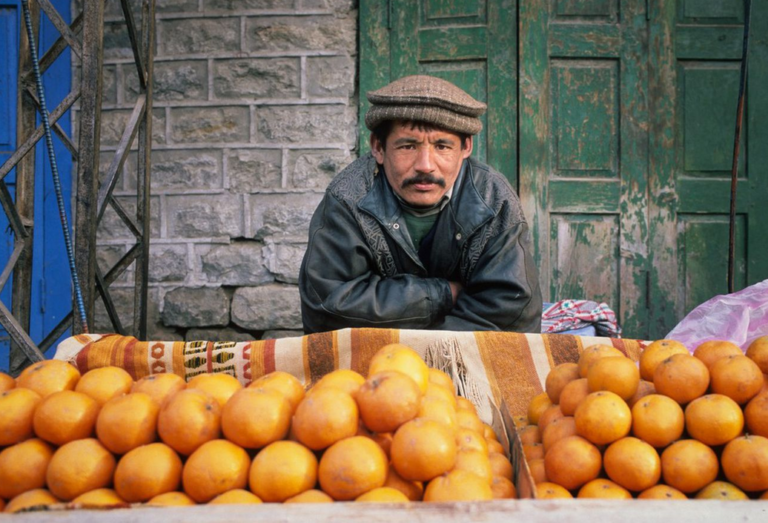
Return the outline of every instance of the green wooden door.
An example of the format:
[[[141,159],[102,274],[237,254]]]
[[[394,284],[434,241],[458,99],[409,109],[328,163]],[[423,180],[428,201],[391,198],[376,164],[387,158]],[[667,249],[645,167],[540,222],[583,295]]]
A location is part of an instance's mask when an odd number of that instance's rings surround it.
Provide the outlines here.
[[[369,105],[364,93],[383,86],[396,79],[413,74],[427,74],[450,80],[475,98],[488,104],[489,108],[483,118],[484,130],[476,137],[474,156],[500,170],[516,188],[517,158],[517,47],[516,38],[517,11],[514,0],[392,0],[385,2],[378,0],[360,0],[360,114],[364,115]],[[368,150],[368,134],[360,117],[360,151]]]
[[[520,0],[520,195],[536,241],[536,254],[545,301],[570,298],[604,301],[619,313],[620,322],[627,334],[643,336],[647,329],[648,232],[647,201],[647,43],[645,0],[562,0],[558,1]]]

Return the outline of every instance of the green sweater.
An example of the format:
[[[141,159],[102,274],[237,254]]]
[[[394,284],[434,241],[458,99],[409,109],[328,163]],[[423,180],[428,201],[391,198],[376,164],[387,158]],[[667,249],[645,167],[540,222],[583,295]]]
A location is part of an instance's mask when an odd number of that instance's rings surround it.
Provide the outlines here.
[[[416,216],[408,212],[404,212],[403,215],[414,246],[417,252],[423,239],[429,232],[435,223],[440,213],[437,213],[425,216]]]

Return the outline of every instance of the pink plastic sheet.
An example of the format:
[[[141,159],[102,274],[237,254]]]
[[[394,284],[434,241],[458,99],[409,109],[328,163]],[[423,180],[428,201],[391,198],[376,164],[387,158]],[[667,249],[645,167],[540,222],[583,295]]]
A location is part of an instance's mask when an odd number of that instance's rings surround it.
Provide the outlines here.
[[[692,352],[702,342],[712,340],[726,340],[738,344],[744,351],[755,338],[768,335],[768,279],[734,293],[716,296],[698,306],[685,317],[665,338],[680,341]]]

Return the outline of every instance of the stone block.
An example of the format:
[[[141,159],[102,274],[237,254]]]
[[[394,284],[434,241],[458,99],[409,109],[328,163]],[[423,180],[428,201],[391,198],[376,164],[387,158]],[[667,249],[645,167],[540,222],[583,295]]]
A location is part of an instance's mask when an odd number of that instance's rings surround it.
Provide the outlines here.
[[[118,144],[125,130],[131,114],[132,110],[103,110],[101,115],[100,141],[103,146],[114,146]],[[154,144],[165,144],[165,111],[162,109],[154,109],[152,121],[152,138]],[[138,133],[133,142],[132,148],[137,148]]]
[[[171,109],[171,138],[175,143],[238,142],[248,142],[250,125],[249,112],[248,107],[179,107]]]
[[[201,255],[202,272],[206,275],[209,282],[229,286],[253,286],[273,282],[274,278],[267,269],[264,262],[263,247],[261,243],[253,241],[240,241],[225,245],[218,245],[211,248],[208,252]]]
[[[242,200],[229,195],[221,194],[217,195],[196,195],[167,197],[167,228],[169,237],[174,238],[227,237],[241,237],[243,229]]]
[[[232,301],[232,320],[235,325],[248,330],[269,330],[286,329],[293,330],[302,328],[298,286],[271,284],[257,287],[241,287],[235,291]]]
[[[156,12],[183,12],[185,13],[198,11],[199,0],[157,0],[156,5]]]
[[[132,242],[136,239],[120,218],[111,205],[108,205],[102,218],[97,227],[97,240],[111,240],[128,239]],[[160,237],[160,203],[158,197],[150,197],[150,236],[155,238]],[[127,214],[135,218],[136,214],[136,197],[129,197],[120,196],[115,198]]]
[[[201,341],[224,342],[246,342],[256,340],[253,334],[236,330],[232,328],[210,329],[204,329],[194,328],[188,330],[185,337],[186,341]]]
[[[105,21],[104,25],[103,48],[103,55],[105,60],[114,59],[133,59],[133,53],[128,32],[123,19],[111,21]],[[120,11],[120,16],[122,19],[122,11]]]
[[[238,11],[248,9],[293,9],[296,0],[203,0],[204,9],[229,10]]]
[[[165,326],[162,322],[160,310],[160,304],[163,303],[166,292],[163,288],[155,287],[148,288],[147,321],[147,340],[168,341],[184,341],[184,336],[176,328]]]
[[[102,275],[106,275],[122,258],[126,252],[126,247],[122,245],[113,245],[97,245],[96,255],[97,263]],[[131,264],[115,281],[117,283],[129,283],[133,281],[133,268],[135,264]]]
[[[357,122],[355,112],[342,105],[303,105],[299,106],[263,106],[256,109],[256,131],[258,143],[275,143],[342,143],[354,147],[356,136],[356,130]]]
[[[311,189],[325,189],[332,179],[353,160],[348,151],[334,150],[293,150],[289,152],[287,166],[289,187]]]
[[[230,190],[237,193],[248,193],[261,189],[269,189],[280,188],[282,184],[282,152],[278,150],[252,149],[246,150],[234,149],[227,152],[227,173]]]
[[[296,243],[277,243],[268,239],[265,243],[264,254],[269,272],[273,274],[276,280],[280,282],[287,283],[298,284],[298,280],[302,261],[306,248],[306,242]]]
[[[299,0],[301,9],[328,9],[340,14],[346,14],[355,9],[357,9],[358,4],[358,0]]]
[[[321,97],[353,97],[355,90],[355,63],[353,57],[346,55],[341,56],[321,57],[308,57],[307,62],[307,92],[310,96]]]
[[[190,271],[187,261],[187,246],[184,244],[150,244],[150,256],[148,269],[150,282],[183,282]]]
[[[152,93],[154,101],[207,100],[208,95],[207,61],[158,61],[154,64],[153,87]],[[129,65],[124,66],[123,88],[125,101],[133,102],[137,99],[140,87],[136,68]]]
[[[218,60],[214,62],[214,93],[216,98],[223,99],[284,98],[300,98],[301,94],[300,81],[300,60],[296,58],[257,58],[249,59]]]
[[[263,194],[251,196],[250,207],[251,228],[256,239],[262,239],[270,237],[277,238],[287,236],[298,237],[303,239],[307,237],[310,220],[323,195],[319,194]]]
[[[134,299],[134,286],[127,287],[110,287],[109,293],[121,325],[126,332],[131,331],[133,327]],[[107,312],[107,310],[101,297],[97,294],[94,306],[94,318],[93,325],[89,325],[91,332],[100,333],[112,333],[119,332],[117,328],[112,322]]]
[[[104,65],[102,79],[102,104],[117,104],[117,91],[116,70],[116,66],[112,65]]]
[[[165,293],[162,315],[163,324],[167,326],[186,327],[197,327],[226,326],[230,320],[230,298],[226,292],[220,288],[200,287],[196,288],[188,287],[180,287]]]
[[[263,340],[274,339],[288,338],[295,337],[300,337],[304,335],[303,330],[269,330],[264,332],[261,339]]]
[[[205,18],[163,19],[158,20],[158,56],[172,56],[182,54],[235,52],[240,50],[240,21],[238,17],[222,18]]]
[[[152,173],[151,182],[153,191],[217,189],[222,188],[221,152],[217,150],[153,150],[152,155]],[[135,188],[135,175],[131,180],[131,187]]]
[[[309,51],[330,51],[348,54],[356,54],[356,37],[357,25],[355,17],[339,18],[329,15],[318,15],[310,17],[250,17],[246,20],[245,39],[246,51],[252,52]]]

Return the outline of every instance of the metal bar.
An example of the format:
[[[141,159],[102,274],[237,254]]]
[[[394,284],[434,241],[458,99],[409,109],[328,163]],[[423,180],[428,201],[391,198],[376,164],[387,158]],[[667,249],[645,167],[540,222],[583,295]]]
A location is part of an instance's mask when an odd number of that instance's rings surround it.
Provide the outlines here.
[[[67,23],[63,19],[54,6],[50,2],[49,0],[37,0],[43,11],[48,17],[61,36],[67,43],[74,53],[79,57],[81,56],[80,45],[75,34]]]
[[[0,180],[0,202],[9,220],[9,223],[17,238],[22,240],[28,238],[29,234],[26,229],[27,226],[31,226],[31,223],[24,224],[30,220],[25,220],[18,212],[12,197],[4,180]]]
[[[736,200],[739,155],[740,149],[740,141],[743,117],[744,100],[748,62],[748,52],[751,4],[751,0],[745,0],[745,14],[743,44],[738,101],[737,107],[736,124],[732,162],[731,177],[729,224],[728,278],[728,293],[734,293],[735,263],[735,234]]]
[[[44,128],[41,124],[26,139],[2,165],[0,168],[0,179],[3,179],[21,160],[36,144],[45,134]],[[50,122],[55,122],[63,116],[80,96],[80,89],[78,88],[69,93],[55,109],[50,114]],[[24,126],[20,125],[16,128],[21,131],[34,127],[34,118],[31,126]],[[34,108],[32,105],[33,113],[34,117]],[[22,92],[26,93],[26,89]]]
[[[51,123],[51,127],[60,139],[63,144],[76,160],[78,153],[76,146],[63,129],[56,123]],[[42,108],[40,103],[31,86],[27,85],[26,87],[27,93],[33,101],[38,112],[42,113]]]
[[[25,247],[25,241],[17,241],[9,259],[0,275],[0,290],[4,288],[6,283],[12,272],[22,252]]]
[[[42,352],[46,352],[60,336],[66,332],[71,327],[71,323],[73,320],[73,315],[71,310],[45,338],[39,345],[39,347]]]
[[[135,24],[128,0],[121,0],[121,4],[132,49],[137,70],[140,85],[142,92],[146,87],[146,71],[143,65],[142,52],[138,39]]]
[[[0,304],[0,322],[14,341],[16,345],[27,359],[33,362],[42,361],[44,356],[29,337],[25,331],[1,301]],[[11,368],[11,373],[14,374],[18,369]]]
[[[96,218],[99,172],[100,132],[102,90],[104,18],[104,2],[98,1],[83,2],[83,14],[84,18],[81,72],[81,89],[82,95],[80,115],[78,178],[75,211],[75,242],[76,265],[80,281],[84,282],[83,291],[83,300],[86,312],[86,323],[92,324],[94,315],[96,252]],[[73,334],[81,333],[78,322],[73,322]]]
[[[49,49],[45,53],[40,60],[40,69],[43,74],[65,49],[67,49],[69,45],[63,37],[59,37]],[[81,31],[83,18],[81,12],[75,19],[70,26],[71,30],[74,34],[78,34]],[[29,78],[32,73],[30,70],[24,72],[25,78]]]
[[[98,196],[98,203],[97,222],[100,221],[106,209],[106,200],[111,197],[112,193],[117,182],[128,153],[138,131],[139,125],[144,114],[146,98],[146,94],[140,94],[129,119],[107,172],[106,177],[101,184]]]
[[[111,197],[108,201],[114,210],[117,212],[118,216],[128,228],[131,233],[138,239],[136,240],[141,240],[141,233],[139,230],[138,226],[134,220],[127,212],[118,201]]]
[[[97,266],[96,273],[96,286],[99,293],[100,294],[109,318],[116,332],[122,335],[126,334],[108,290],[108,287],[105,283],[100,270]]]

